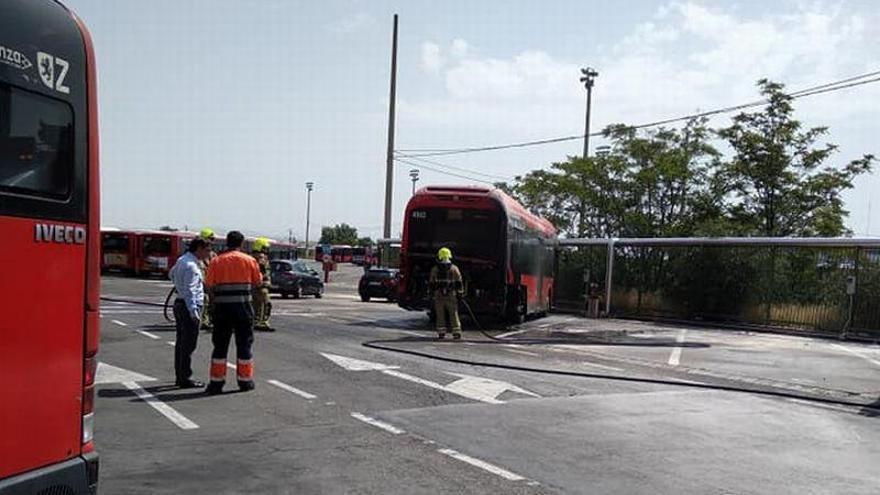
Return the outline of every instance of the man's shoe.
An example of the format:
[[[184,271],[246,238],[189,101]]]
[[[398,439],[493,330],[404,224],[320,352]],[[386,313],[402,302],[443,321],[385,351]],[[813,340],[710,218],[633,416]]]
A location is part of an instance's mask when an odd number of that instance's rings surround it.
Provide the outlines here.
[[[438,334],[438,338],[439,340],[443,340],[445,337],[445,333],[441,333],[443,332],[439,333]]]
[[[255,384],[252,380],[247,382],[239,382],[238,384],[240,391],[245,392],[251,391],[255,389]]]
[[[184,389],[201,388],[205,386],[205,383],[195,380],[188,379],[175,382],[178,388]]]
[[[222,393],[223,383],[215,382],[211,382],[206,388],[206,393],[209,395],[217,395]]]
[[[456,340],[460,340],[462,336],[461,333],[454,333],[453,335],[453,339]]]

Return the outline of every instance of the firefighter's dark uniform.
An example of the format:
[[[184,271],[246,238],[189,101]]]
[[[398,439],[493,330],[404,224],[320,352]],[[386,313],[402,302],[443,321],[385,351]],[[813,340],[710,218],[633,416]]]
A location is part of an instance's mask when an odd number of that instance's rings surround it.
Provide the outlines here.
[[[462,293],[463,289],[462,276],[457,266],[449,262],[441,262],[432,268],[430,275],[429,282],[434,298],[434,305],[436,316],[436,329],[441,339],[445,336],[447,328],[451,328],[454,338],[461,338],[461,325],[458,310],[458,298]]]
[[[237,358],[236,370],[239,389],[250,390],[254,388],[253,376],[254,372],[252,351],[254,318],[251,296],[253,288],[262,284],[262,278],[258,264],[254,258],[238,250],[230,250],[214,258],[208,266],[206,285],[212,293],[213,317],[214,328],[212,337],[213,347],[208,393],[219,393],[224,386],[226,374],[226,360],[231,336],[235,335]]]
[[[268,256],[263,252],[256,252],[252,255],[257,262],[261,275],[261,283],[254,290],[254,299],[253,303],[255,316],[255,324],[254,326],[256,330],[269,331],[273,330],[269,323],[270,310],[271,304],[269,291],[271,283]]]

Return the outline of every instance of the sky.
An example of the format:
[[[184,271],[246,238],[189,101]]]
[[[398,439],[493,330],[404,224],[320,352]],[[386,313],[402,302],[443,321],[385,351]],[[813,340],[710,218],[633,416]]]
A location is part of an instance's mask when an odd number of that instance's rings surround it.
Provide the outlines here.
[[[756,100],[756,80],[769,77],[794,90],[880,69],[880,12],[873,1],[544,1],[290,1],[66,0],[92,31],[98,61],[102,172],[102,225],[149,228],[167,225],[194,230],[207,226],[285,238],[289,230],[302,241],[306,233],[306,182],[313,182],[310,240],[317,240],[321,226],[345,222],[374,239],[382,234],[392,14],[400,15],[396,150],[484,146],[583,133],[585,90],[578,81],[580,67],[591,66],[599,72],[594,88],[592,127],[596,131],[611,123],[637,124]],[[868,152],[880,155],[880,83],[796,101],[796,116],[809,126],[829,126],[827,141],[841,145],[831,164],[841,165]],[[551,145],[437,158],[447,172],[490,181],[513,177],[580,153],[583,143],[571,141]],[[847,224],[858,235],[880,235],[880,188],[880,171],[860,178],[844,198],[851,215]],[[393,235],[399,235],[403,209],[411,192],[410,163],[395,166]],[[422,167],[418,185],[476,183]],[[728,115],[712,120],[717,127],[729,123]]]

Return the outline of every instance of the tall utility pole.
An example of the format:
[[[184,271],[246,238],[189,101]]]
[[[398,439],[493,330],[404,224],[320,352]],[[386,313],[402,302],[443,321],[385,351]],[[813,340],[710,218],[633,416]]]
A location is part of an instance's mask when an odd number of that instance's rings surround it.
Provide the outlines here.
[[[410,177],[412,181],[412,195],[414,195],[416,190],[416,183],[418,182],[420,173],[419,169],[411,169],[409,173]]]
[[[305,239],[306,257],[308,257],[309,243],[310,219],[310,213],[311,193],[314,186],[314,182],[306,182],[307,196],[307,209],[306,222]]]
[[[589,146],[591,111],[591,96],[595,78],[598,76],[598,72],[592,68],[588,67],[581,69],[582,76],[579,81],[585,84],[584,85],[587,91],[585,129],[583,156],[586,159],[589,155]]]
[[[394,13],[393,22],[392,57],[391,62],[390,94],[389,105],[388,135],[386,165],[386,176],[384,221],[383,234],[386,239],[391,237],[392,200],[393,184],[395,122],[396,90],[397,60],[398,30],[398,15]]]

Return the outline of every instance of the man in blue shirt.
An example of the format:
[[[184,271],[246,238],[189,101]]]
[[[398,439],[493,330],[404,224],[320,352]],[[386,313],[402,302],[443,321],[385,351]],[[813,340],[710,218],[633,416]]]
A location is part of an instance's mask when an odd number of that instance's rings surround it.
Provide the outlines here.
[[[204,278],[199,262],[208,258],[210,251],[210,247],[204,239],[196,238],[191,241],[187,252],[180,256],[170,271],[169,276],[174,284],[177,294],[177,298],[174,303],[174,313],[176,324],[175,363],[176,385],[181,388],[201,388],[205,384],[192,379],[191,357],[196,348],[200,324],[204,309]]]

